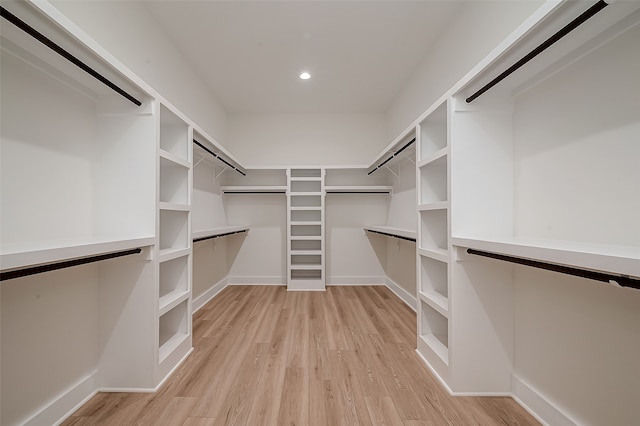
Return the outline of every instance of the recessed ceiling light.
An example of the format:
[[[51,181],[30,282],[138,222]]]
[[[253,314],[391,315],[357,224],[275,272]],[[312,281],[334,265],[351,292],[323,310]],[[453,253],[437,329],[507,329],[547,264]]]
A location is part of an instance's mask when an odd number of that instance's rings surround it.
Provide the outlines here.
[[[299,76],[299,78],[303,80],[307,80],[310,79],[311,75],[307,72],[302,72]]]

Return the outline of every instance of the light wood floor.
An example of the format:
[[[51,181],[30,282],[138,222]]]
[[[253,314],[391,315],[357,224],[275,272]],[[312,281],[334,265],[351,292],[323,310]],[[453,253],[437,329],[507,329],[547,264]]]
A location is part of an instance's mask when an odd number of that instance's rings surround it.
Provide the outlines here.
[[[264,286],[233,286],[226,289],[194,315],[194,352],[156,394],[100,393],[71,416],[63,425],[107,424],[112,425],[384,425],[533,425],[538,423],[510,398],[449,397],[415,354],[416,315],[385,287],[328,287],[326,292],[287,292],[284,287]]]

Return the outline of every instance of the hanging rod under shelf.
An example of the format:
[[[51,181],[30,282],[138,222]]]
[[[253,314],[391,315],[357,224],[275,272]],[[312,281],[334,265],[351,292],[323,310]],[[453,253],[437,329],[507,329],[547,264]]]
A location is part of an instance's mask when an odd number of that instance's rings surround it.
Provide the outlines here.
[[[599,0],[599,1],[547,39],[503,72],[466,99],[466,103],[470,103],[493,87],[521,67],[561,39],[582,24],[606,7],[611,0]]]
[[[510,256],[489,252],[469,248],[465,251],[469,254],[481,256],[499,260],[537,268],[565,274],[580,277],[631,288],[640,289],[640,279],[629,277],[599,272],[550,263]]]
[[[47,37],[0,5],[1,17],[5,19],[47,47],[84,71],[137,106],[141,106],[142,102],[93,69]]]
[[[225,233],[214,235],[207,236],[205,237],[196,238],[192,240],[194,243],[211,239],[233,235],[247,232],[247,230],[241,230],[239,231],[233,231]]]
[[[213,152],[213,151],[206,147],[195,139],[193,139],[193,143],[195,144],[220,161],[230,168],[236,171],[242,175],[246,177],[246,173],[244,171],[228,162],[226,159],[221,156]]]
[[[42,265],[18,269],[0,273],[0,281],[4,281],[28,276],[42,273],[81,265],[110,259],[120,257],[141,253],[142,249],[140,247],[135,249],[131,249],[82,258]]]
[[[414,242],[416,242],[416,238],[412,238],[399,235],[370,229],[366,229],[367,232],[370,232],[386,236],[404,240]]]
[[[400,148],[392,154],[386,159],[376,166],[371,170],[366,175],[370,175],[382,167],[390,161],[395,158],[402,152],[406,149],[416,141],[416,138],[414,137],[407,143]]]

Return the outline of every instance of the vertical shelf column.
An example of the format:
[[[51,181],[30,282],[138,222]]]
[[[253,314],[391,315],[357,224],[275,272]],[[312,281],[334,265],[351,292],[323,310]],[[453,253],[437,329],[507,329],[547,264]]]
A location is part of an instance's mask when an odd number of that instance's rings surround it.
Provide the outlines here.
[[[158,367],[156,377],[157,384],[165,379],[170,373],[192,349],[191,320],[192,241],[191,236],[192,164],[192,129],[186,121],[164,104],[160,104],[158,163],[158,213],[157,222],[158,226],[157,263],[158,300],[157,321],[157,361]]]
[[[449,382],[450,305],[450,231],[449,136],[448,125],[449,105],[446,100],[430,114],[417,126],[417,192],[418,204],[417,273],[418,323],[417,350],[429,365],[445,382]]]
[[[324,213],[325,195],[325,187],[324,182],[325,170],[320,168],[307,168],[303,169],[287,169],[287,230],[288,234],[287,253],[287,290],[323,291],[325,287],[325,246],[324,231],[325,217]]]

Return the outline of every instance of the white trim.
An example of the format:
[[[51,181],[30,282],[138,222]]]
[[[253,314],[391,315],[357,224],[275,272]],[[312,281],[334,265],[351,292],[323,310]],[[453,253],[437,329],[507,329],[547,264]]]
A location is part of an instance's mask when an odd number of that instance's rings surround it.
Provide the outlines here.
[[[417,312],[418,302],[416,296],[411,294],[392,280],[386,276],[385,281],[385,285],[397,296],[408,306],[415,312]]]
[[[331,276],[333,277],[328,277],[326,285],[331,286],[374,286],[385,285],[386,278],[383,276],[371,276],[367,277],[359,276]]]
[[[512,391],[512,398],[535,418],[544,425],[565,426],[575,426],[580,423],[574,421],[568,415],[553,404],[550,400],[537,390],[532,387],[527,383],[515,375],[512,375],[512,381],[511,385]]]
[[[271,285],[286,286],[286,280],[284,276],[273,276],[269,277],[257,276],[227,276],[228,285]]]
[[[447,383],[430,364],[427,360],[421,353],[417,348],[415,351],[418,356],[423,362],[425,365],[438,381],[443,388],[447,391],[447,393],[451,395],[453,393],[451,389]]]
[[[230,284],[227,276],[217,283],[213,285],[207,290],[202,294],[196,298],[192,299],[192,314],[194,314],[205,305],[210,301],[219,293]]]
[[[78,409],[92,398],[97,392],[97,371],[94,371],[87,376],[74,384],[50,401],[42,408],[21,424],[25,426],[50,425],[58,425],[62,423]]]

